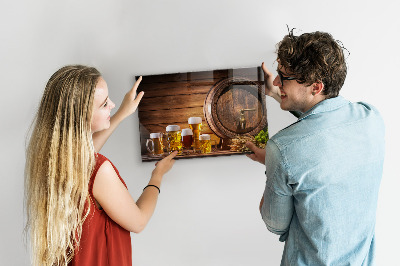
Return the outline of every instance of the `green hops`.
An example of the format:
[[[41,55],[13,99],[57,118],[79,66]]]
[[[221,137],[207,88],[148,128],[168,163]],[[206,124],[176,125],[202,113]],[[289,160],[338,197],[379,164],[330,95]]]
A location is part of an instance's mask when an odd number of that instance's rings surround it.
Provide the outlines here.
[[[260,131],[255,137],[256,142],[264,144],[266,144],[269,139],[268,128],[266,128],[265,131],[263,130]]]

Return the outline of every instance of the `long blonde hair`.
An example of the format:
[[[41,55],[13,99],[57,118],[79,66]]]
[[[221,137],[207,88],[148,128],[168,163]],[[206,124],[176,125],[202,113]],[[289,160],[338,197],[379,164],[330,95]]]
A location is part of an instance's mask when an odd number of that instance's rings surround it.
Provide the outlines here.
[[[47,84],[33,125],[33,129],[27,149],[25,173],[25,202],[27,217],[26,231],[30,233],[30,239],[33,265],[67,265],[74,255],[74,251],[79,245],[82,229],[82,225],[88,214],[90,205],[84,203],[89,199],[88,190],[88,184],[95,161],[95,154],[90,130],[94,93],[100,74],[95,68],[77,65],[63,67],[53,74]]]

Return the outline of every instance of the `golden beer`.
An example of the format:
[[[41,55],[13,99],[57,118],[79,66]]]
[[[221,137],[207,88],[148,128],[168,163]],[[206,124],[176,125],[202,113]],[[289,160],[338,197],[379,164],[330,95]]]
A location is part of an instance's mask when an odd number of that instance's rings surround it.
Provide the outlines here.
[[[211,142],[210,135],[206,134],[202,134],[204,135],[200,135],[199,139],[200,145],[200,149],[201,153],[210,153],[211,151]]]
[[[172,153],[174,151],[178,151],[178,155],[182,153],[182,139],[181,134],[180,127],[176,125],[168,125],[166,129],[166,138],[168,145],[167,149],[169,153]]]
[[[162,135],[161,133],[151,133],[150,135],[150,139],[147,139],[146,143],[146,147],[149,152],[154,155],[160,155],[164,153],[164,149]],[[152,145],[149,145],[150,144]]]
[[[201,117],[191,117],[188,119],[188,123],[191,130],[192,128],[193,134],[193,146],[195,150],[199,150],[200,148],[200,142],[199,137],[201,133],[202,124],[202,120]]]

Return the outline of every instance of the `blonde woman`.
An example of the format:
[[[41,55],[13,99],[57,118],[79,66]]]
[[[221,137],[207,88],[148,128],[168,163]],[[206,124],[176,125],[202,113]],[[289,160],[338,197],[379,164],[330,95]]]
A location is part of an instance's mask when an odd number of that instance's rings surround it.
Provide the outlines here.
[[[119,123],[134,112],[143,96],[143,92],[136,94],[141,78],[134,85],[126,95],[118,111],[110,119],[110,112],[115,106],[109,97],[107,84],[95,68],[77,65],[62,67],[52,75],[46,86],[35,121],[27,152],[25,185],[27,218],[27,229],[30,235],[33,265],[132,265],[130,232],[138,233],[143,230],[153,213],[155,208],[163,175],[173,167],[175,152],[157,163],[149,182],[139,199],[135,202],[129,193],[125,184],[114,165],[105,157],[98,153]]]

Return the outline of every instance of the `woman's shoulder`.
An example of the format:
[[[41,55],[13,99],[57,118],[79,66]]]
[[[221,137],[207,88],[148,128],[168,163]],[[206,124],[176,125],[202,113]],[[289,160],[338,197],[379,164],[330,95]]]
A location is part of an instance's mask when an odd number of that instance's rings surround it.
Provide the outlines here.
[[[95,164],[93,168],[92,173],[91,179],[94,179],[98,172],[100,168],[104,163],[104,162],[109,161],[105,156],[99,153],[95,153]]]
[[[106,157],[103,155],[99,153],[97,153],[96,156],[96,171],[95,175],[97,175],[114,176],[118,177],[118,178],[125,186],[126,188],[126,185],[124,181],[121,177],[119,172],[115,165]]]
[[[108,169],[108,168],[112,169],[111,168],[119,175],[119,173],[117,169],[113,163],[112,163],[110,159],[109,159],[105,156],[99,153],[96,153],[95,158],[96,156],[96,167],[98,168],[103,167]],[[104,163],[107,162],[106,164]]]
[[[113,170],[113,167],[110,161],[103,155],[99,153],[96,153],[95,156],[95,164],[92,171],[91,177],[89,183],[89,192],[91,193],[93,190],[93,186],[99,174],[100,173],[106,171],[104,172],[109,172]]]
[[[108,160],[104,160],[102,164],[99,167],[98,172],[97,170],[97,175],[117,175],[116,171],[115,171],[114,167],[110,161]]]
[[[99,153],[95,153],[96,163],[96,164],[100,163],[100,164],[104,162],[105,161],[109,161],[109,159],[105,156]]]

